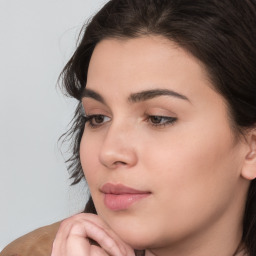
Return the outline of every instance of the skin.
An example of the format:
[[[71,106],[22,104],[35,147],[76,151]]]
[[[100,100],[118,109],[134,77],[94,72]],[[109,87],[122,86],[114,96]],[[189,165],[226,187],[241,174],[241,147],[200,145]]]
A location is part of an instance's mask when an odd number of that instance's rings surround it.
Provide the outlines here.
[[[251,173],[248,169],[246,159],[251,148],[245,140],[238,140],[231,127],[227,105],[223,97],[214,90],[203,65],[186,51],[167,39],[157,36],[148,36],[129,40],[107,39],[102,41],[96,46],[90,62],[86,87],[100,95],[101,99],[86,94],[82,101],[86,115],[98,115],[98,118],[92,118],[86,123],[80,147],[81,163],[99,216],[87,214],[76,216],[64,222],[57,236],[52,256],[65,255],[134,255],[132,248],[146,249],[146,255],[171,256],[229,256],[233,254],[241,240],[243,212],[249,183]],[[132,204],[128,209],[117,211],[110,210],[104,203],[104,194],[99,190],[105,183],[120,184],[139,190],[151,192],[149,196]],[[146,99],[135,97],[135,94],[150,90],[171,90],[180,95],[160,95]],[[93,248],[87,241],[88,236],[99,243],[101,252],[89,251]],[[104,243],[105,238],[115,242],[111,249]],[[66,254],[66,248],[79,248],[79,253],[71,250]],[[90,234],[90,224],[97,228],[94,234]],[[110,251],[121,247],[121,252]],[[104,235],[99,233],[106,231]]]

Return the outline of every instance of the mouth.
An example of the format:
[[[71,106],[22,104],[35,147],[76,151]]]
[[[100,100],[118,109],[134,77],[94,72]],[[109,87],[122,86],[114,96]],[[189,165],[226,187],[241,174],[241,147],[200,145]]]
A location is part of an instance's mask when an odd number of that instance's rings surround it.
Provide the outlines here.
[[[104,202],[105,206],[111,210],[116,211],[124,210],[128,209],[131,205],[147,197],[152,193],[148,191],[143,191],[128,187],[121,184],[115,184],[107,183],[102,186],[100,190],[104,195]]]

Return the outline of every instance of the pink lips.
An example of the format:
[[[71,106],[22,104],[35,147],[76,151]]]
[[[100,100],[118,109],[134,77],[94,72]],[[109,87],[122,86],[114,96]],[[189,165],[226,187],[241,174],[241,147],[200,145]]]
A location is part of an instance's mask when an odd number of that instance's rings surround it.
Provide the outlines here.
[[[105,194],[104,199],[105,206],[112,210],[116,211],[128,209],[130,205],[150,195],[150,192],[146,191],[142,191],[127,187],[121,184],[115,184],[107,183],[102,186],[101,191],[101,192]]]

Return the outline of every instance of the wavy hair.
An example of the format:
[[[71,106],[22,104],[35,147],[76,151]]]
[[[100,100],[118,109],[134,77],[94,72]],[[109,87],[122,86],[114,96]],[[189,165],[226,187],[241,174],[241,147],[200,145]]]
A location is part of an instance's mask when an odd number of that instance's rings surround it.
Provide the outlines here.
[[[79,148],[84,126],[84,122],[80,113],[82,93],[86,85],[88,66],[94,49],[98,42],[107,38],[129,39],[147,35],[160,35],[176,43],[189,52],[203,63],[208,73],[209,78],[214,86],[215,90],[224,97],[228,105],[234,131],[240,133],[245,130],[255,127],[256,121],[256,0],[250,0],[140,0],[111,0],[87,23],[83,27],[80,34],[80,39],[76,50],[64,68],[60,76],[63,88],[66,94],[77,99],[78,103],[73,120],[73,125],[66,134],[66,140],[70,140],[71,150],[71,156],[67,161],[73,184],[77,184],[84,176],[80,161]],[[244,216],[243,231],[243,241],[250,256],[256,256],[256,245],[255,241],[256,235],[256,184],[254,179],[250,184]],[[97,213],[96,212],[91,196],[85,208],[85,212]]]

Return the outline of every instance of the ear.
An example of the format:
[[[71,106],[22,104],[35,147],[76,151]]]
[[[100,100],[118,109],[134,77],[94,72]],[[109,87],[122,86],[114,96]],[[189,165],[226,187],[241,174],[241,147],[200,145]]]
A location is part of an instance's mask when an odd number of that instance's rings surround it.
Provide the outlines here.
[[[246,136],[247,151],[245,156],[244,163],[242,170],[242,175],[245,179],[252,180],[256,178],[256,128],[250,130]]]

